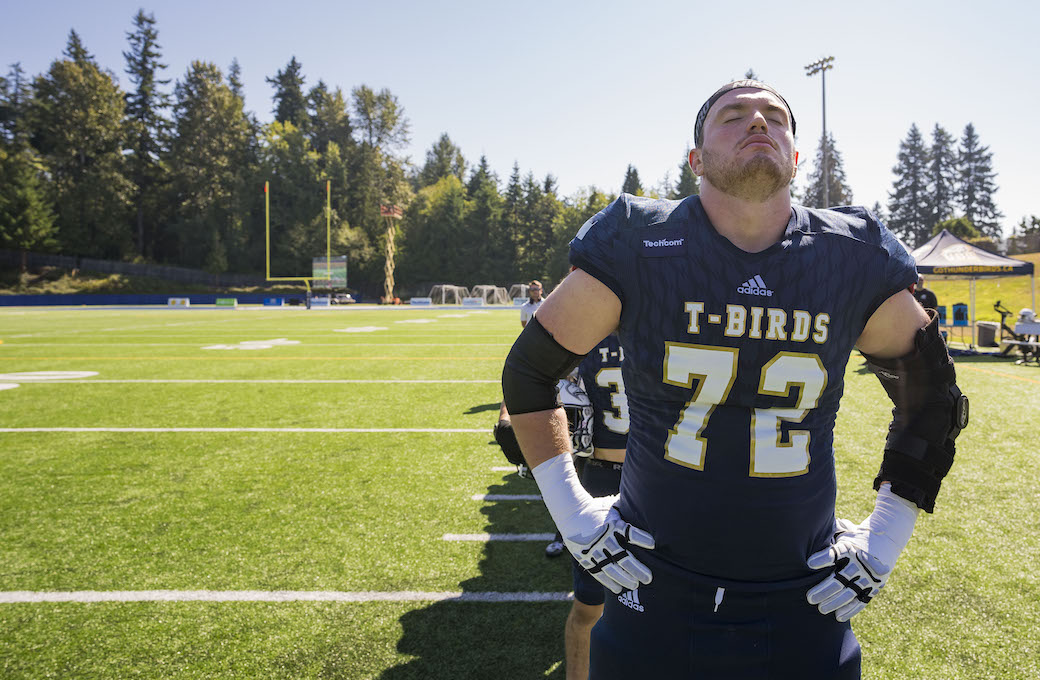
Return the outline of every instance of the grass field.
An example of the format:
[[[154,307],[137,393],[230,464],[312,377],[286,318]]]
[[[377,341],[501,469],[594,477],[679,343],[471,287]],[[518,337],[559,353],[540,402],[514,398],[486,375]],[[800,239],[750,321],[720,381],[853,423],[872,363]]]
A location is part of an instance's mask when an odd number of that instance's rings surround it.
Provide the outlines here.
[[[519,329],[516,310],[357,308],[322,310],[242,308],[237,310],[53,309],[0,308],[0,389],[0,423],[0,676],[7,678],[333,678],[425,679],[563,677],[562,630],[570,587],[569,564],[543,558],[544,541],[445,541],[445,534],[551,533],[551,521],[540,502],[474,500],[474,494],[537,494],[534,484],[511,473],[488,433],[498,414],[500,364]],[[1034,679],[1040,677],[1040,534],[1035,530],[1040,511],[1040,369],[981,355],[958,360],[959,383],[972,399],[972,424],[959,441],[959,454],[932,516],[923,517],[886,590],[855,622],[869,680]],[[840,514],[859,521],[873,507],[871,485],[888,419],[887,396],[853,356],[836,433]],[[90,373],[81,377],[11,375],[45,371]]]

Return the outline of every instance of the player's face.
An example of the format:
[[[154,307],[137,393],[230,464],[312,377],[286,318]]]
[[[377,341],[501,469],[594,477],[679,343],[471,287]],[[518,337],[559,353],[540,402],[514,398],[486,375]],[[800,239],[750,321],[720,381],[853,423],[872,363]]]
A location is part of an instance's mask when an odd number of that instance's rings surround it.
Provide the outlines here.
[[[536,301],[542,298],[542,287],[535,285],[529,287],[529,291],[530,297]]]
[[[714,104],[705,121],[702,147],[691,152],[691,164],[695,173],[704,177],[710,184],[724,193],[748,200],[761,201],[786,188],[794,175],[795,166],[793,137],[790,130],[790,118],[786,107],[780,99],[768,91],[752,89],[738,89],[727,93]]]

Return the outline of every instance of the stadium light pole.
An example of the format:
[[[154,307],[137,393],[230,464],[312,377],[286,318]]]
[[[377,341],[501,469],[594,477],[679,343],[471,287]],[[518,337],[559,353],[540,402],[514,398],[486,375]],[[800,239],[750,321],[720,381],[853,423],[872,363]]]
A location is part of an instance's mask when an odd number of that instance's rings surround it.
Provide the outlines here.
[[[821,73],[822,93],[822,103],[823,113],[822,117],[823,131],[821,144],[823,152],[823,160],[824,208],[829,208],[829,195],[830,169],[826,128],[826,105],[825,72],[833,68],[834,56],[829,56],[812,63],[804,67],[808,76],[811,77],[817,73]]]

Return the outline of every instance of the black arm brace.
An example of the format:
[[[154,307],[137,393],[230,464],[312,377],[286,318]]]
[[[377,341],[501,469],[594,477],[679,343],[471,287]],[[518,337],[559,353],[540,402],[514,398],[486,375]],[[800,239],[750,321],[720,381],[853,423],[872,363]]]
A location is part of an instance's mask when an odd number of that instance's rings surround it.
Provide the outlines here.
[[[502,377],[502,385],[505,404],[508,412],[512,415],[555,409],[561,405],[556,387],[559,379],[565,377],[580,363],[584,356],[573,353],[561,346],[534,316],[527,324],[515,342],[505,361]]]
[[[877,376],[895,405],[880,472],[874,482],[874,488],[878,489],[883,481],[889,481],[893,492],[914,503],[927,512],[931,512],[942,481],[952,465],[955,453],[955,439],[968,422],[968,401],[957,386],[954,365],[938,329],[937,317],[933,310],[929,325],[917,332],[914,340],[915,348],[909,355],[894,359],[882,359],[864,355],[870,368]]]

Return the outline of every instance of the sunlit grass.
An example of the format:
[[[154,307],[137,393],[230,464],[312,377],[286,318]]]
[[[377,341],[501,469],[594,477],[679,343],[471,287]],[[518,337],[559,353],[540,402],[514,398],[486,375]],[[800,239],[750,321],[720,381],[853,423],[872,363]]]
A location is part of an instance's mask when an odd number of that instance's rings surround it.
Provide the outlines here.
[[[540,503],[481,503],[474,493],[537,493],[532,481],[490,468],[506,464],[489,436],[498,411],[501,362],[518,330],[515,310],[489,311],[355,308],[348,310],[0,310],[0,374],[34,371],[97,371],[76,383],[31,383],[0,392],[0,427],[453,428],[477,432],[35,432],[0,433],[0,591],[139,590],[271,590],[472,592],[569,591],[569,565],[543,558],[541,543],[448,543],[444,533],[550,532],[552,524]],[[515,678],[562,677],[564,602],[520,604],[439,602],[287,603],[0,604],[0,674],[5,678]],[[1040,586],[1034,567],[1040,540],[1033,528],[1040,513],[1036,434],[1040,421],[1040,370],[1003,360],[967,356],[958,362],[959,382],[972,399],[972,426],[961,436],[956,464],[945,482],[934,515],[923,517],[886,590],[855,622],[869,680],[1040,678]],[[835,437],[840,514],[858,521],[870,511],[888,416],[887,396],[853,355]],[[462,383],[102,383],[106,380],[470,380]],[[276,338],[300,342],[264,350],[204,350],[204,346]],[[385,328],[348,333],[346,328]]]

